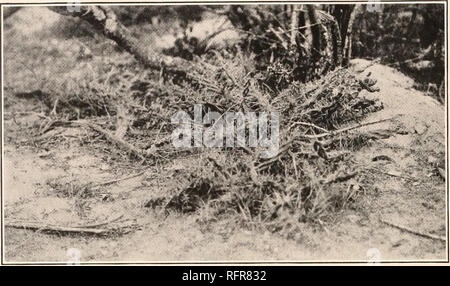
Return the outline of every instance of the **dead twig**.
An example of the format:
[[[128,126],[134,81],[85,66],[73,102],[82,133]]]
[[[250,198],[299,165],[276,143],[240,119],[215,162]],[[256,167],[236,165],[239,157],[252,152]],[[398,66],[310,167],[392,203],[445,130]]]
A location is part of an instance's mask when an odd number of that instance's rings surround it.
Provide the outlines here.
[[[82,122],[78,123],[78,122],[74,124],[79,124],[82,126],[86,126],[103,135],[104,135],[107,140],[127,150],[138,157],[143,160],[145,160],[145,158],[142,151],[138,149],[129,143],[117,137],[111,133],[105,130],[99,126],[93,123],[86,122]]]
[[[111,223],[116,222],[122,218],[123,218],[123,214],[119,216],[110,220],[101,223],[89,224],[85,225],[75,226],[75,228],[93,228],[106,225]]]
[[[435,240],[440,240],[438,241],[446,242],[446,238],[444,237],[424,233],[401,226],[395,224],[391,222],[389,222],[381,218],[378,220],[383,223],[387,225],[409,233],[414,234],[418,236]]]
[[[108,185],[112,184],[126,180],[141,176],[142,175],[148,170],[144,170],[136,174],[131,175],[121,178],[108,181],[96,184],[91,187],[96,187]]]
[[[360,173],[358,172],[360,171],[356,171],[350,173],[338,175],[336,176],[332,176],[332,177],[327,179],[324,183],[325,184],[331,184],[339,182],[343,182],[353,178]]]
[[[52,123],[52,125],[68,125],[80,127],[87,127],[101,134],[109,141],[124,149],[143,160],[147,160],[146,159],[142,150],[140,150],[131,144],[119,138],[110,132],[104,129],[97,124],[85,121],[77,120],[79,121],[57,121]]]
[[[60,131],[56,131],[52,133],[50,133],[48,132],[44,134],[33,138],[33,140],[37,142],[38,141],[48,140],[54,137],[63,133],[63,130],[58,130]]]
[[[10,223],[5,223],[5,227],[20,229],[28,229],[49,232],[75,233],[93,234],[96,235],[105,235],[112,232],[114,230],[108,229],[85,228],[77,227],[69,227],[52,225],[38,224],[40,223],[24,222],[17,223],[13,222],[8,222]]]
[[[329,134],[331,132],[327,130],[326,129],[316,125],[312,123],[304,122],[294,122],[290,127],[289,129],[291,129],[296,126],[299,125],[301,125],[315,128],[325,133]]]
[[[329,133],[323,133],[315,135],[301,135],[298,137],[309,139],[314,139],[321,138],[329,136],[333,136],[346,132],[363,127],[380,123],[392,120],[396,118],[396,116],[393,117],[384,119],[365,123],[363,123],[353,126],[348,127],[333,131],[329,131]]]

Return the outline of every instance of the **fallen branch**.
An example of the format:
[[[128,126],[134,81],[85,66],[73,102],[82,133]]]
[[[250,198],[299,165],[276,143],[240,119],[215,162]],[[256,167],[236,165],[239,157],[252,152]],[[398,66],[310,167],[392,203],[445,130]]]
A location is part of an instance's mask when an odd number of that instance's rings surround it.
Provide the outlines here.
[[[113,184],[122,181],[130,179],[137,177],[138,177],[144,174],[147,170],[145,170],[136,174],[131,175],[121,178],[108,181],[96,184],[93,187],[103,186]]]
[[[45,224],[45,228],[38,229],[42,231],[49,228],[54,229],[56,230],[61,228],[68,229],[86,229],[95,228],[101,226],[102,226],[116,222],[122,219],[124,215],[122,214],[114,218],[103,222],[97,223],[88,224],[72,226],[68,227],[55,225],[51,224]],[[28,228],[28,226],[32,226],[29,228],[35,227],[43,225],[38,222],[34,221],[28,221],[16,220],[13,222],[9,223],[10,228],[11,227],[18,228]],[[104,231],[109,230],[107,231],[111,231],[111,229],[103,229]]]
[[[193,68],[191,63],[181,58],[167,56],[149,52],[132,34],[128,29],[117,20],[117,17],[112,9],[107,6],[88,6],[82,5],[73,11],[69,11],[66,6],[50,6],[49,9],[61,15],[68,16],[78,17],[84,20],[90,24],[96,29],[102,33],[108,38],[114,41],[119,46],[131,54],[142,64],[147,67],[158,70],[164,69],[166,71],[178,74],[185,74]]]
[[[304,122],[294,122],[290,127],[289,129],[291,129],[296,126],[299,125],[301,125],[315,128],[322,131],[323,132],[328,134],[331,132],[327,130],[326,129],[316,125],[312,123]]]
[[[99,126],[95,124],[87,122],[80,124],[86,126],[87,126],[95,131],[104,135],[107,140],[129,151],[130,152],[145,161],[145,157],[143,156],[143,152],[135,147],[129,143],[119,138],[118,138],[111,133],[105,130]]]
[[[333,136],[346,132],[363,127],[380,123],[392,120],[396,118],[396,116],[389,118],[370,122],[364,123],[359,124],[355,126],[352,126],[337,130],[333,131],[329,131],[329,133],[323,133],[315,135],[301,135],[298,137],[309,139],[314,139],[321,138],[329,136]]]
[[[104,235],[112,232],[114,230],[108,229],[85,228],[75,227],[68,227],[51,225],[47,225],[36,223],[25,222],[17,223],[12,222],[8,223],[5,223],[5,227],[20,229],[27,229],[51,232],[75,233],[80,233],[100,235]]]
[[[33,140],[37,142],[37,141],[48,140],[54,137],[63,133],[63,130],[59,130],[51,133],[48,132],[39,136],[33,138]]]
[[[358,172],[360,171],[357,171],[346,174],[343,174],[329,178],[323,183],[326,184],[331,184],[339,182],[343,182],[353,178],[360,173]]]
[[[414,234],[418,236],[435,240],[440,240],[438,241],[446,242],[446,238],[444,237],[424,233],[414,230],[401,226],[397,225],[380,218],[379,221],[387,225],[409,233]]]
[[[100,223],[91,224],[85,225],[76,226],[75,228],[79,228],[83,229],[89,228],[93,228],[97,227],[102,226],[113,223],[113,222],[117,222],[119,220],[123,217],[123,214],[119,216],[110,220]]]
[[[117,137],[110,132],[106,130],[103,129],[103,128],[96,124],[84,121],[60,121],[55,123],[63,124],[68,124],[73,126],[88,127],[101,134],[104,135],[107,140],[115,144],[133,154],[140,158],[140,159],[144,160],[146,159],[143,154],[144,152],[140,150],[124,140]]]

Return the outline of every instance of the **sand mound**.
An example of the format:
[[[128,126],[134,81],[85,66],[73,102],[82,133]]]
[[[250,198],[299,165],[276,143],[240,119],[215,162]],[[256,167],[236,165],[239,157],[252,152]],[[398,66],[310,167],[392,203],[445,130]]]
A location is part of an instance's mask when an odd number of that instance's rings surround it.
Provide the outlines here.
[[[20,33],[24,37],[36,37],[36,33],[47,31],[54,28],[54,27],[62,17],[55,13],[44,7],[23,7],[18,12],[11,16],[12,20],[14,17],[14,22],[13,29]]]
[[[385,127],[391,129],[395,129],[399,131],[399,135],[390,138],[390,143],[398,144],[403,146],[414,143],[419,143],[425,151],[432,151],[445,150],[445,111],[444,106],[434,99],[413,88],[413,80],[393,68],[379,64],[374,64],[368,60],[360,59],[355,59],[351,61],[351,67],[358,75],[361,79],[365,77],[370,73],[372,78],[377,80],[377,86],[381,90],[378,92],[370,93],[364,89],[362,95],[371,99],[378,99],[383,103],[384,109],[369,116],[366,121],[370,121],[397,116],[397,120],[393,123],[385,122]],[[382,124],[377,124],[366,128],[379,129]]]

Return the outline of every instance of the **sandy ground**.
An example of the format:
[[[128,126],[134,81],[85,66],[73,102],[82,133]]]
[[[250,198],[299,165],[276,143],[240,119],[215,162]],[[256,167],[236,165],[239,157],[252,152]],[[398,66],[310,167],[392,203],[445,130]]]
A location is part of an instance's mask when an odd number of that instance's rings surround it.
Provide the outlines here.
[[[415,231],[446,237],[446,194],[445,181],[438,175],[437,168],[445,168],[445,111],[442,105],[412,88],[412,80],[391,68],[361,60],[353,60],[353,68],[363,78],[369,71],[377,81],[380,92],[363,94],[382,100],[385,109],[368,117],[366,122],[396,116],[396,120],[366,127],[377,129],[382,128],[398,131],[396,136],[374,142],[358,151],[355,156],[359,164],[379,170],[368,175],[373,181],[375,191],[361,195],[359,207],[336,215],[336,222],[319,229],[305,226],[295,239],[289,239],[257,229],[253,230],[241,228],[231,220],[204,224],[199,220],[200,214],[185,215],[173,214],[164,216],[145,207],[145,202],[168,189],[174,177],[184,167],[160,166],[147,170],[142,176],[102,187],[93,195],[80,199],[64,193],[68,186],[76,187],[75,183],[103,182],[140,172],[104,153],[99,144],[86,145],[83,138],[93,133],[83,129],[61,128],[54,130],[53,138],[43,145],[34,145],[29,133],[40,122],[38,102],[22,99],[17,104],[5,106],[5,133],[3,198],[5,222],[21,220],[68,226],[103,221],[119,216],[135,227],[129,234],[105,237],[52,234],[9,228],[4,229],[4,257],[6,263],[35,262],[68,262],[73,254],[72,249],[79,250],[81,262],[222,261],[371,261],[445,260],[447,255],[446,242],[425,238],[380,223],[379,217]],[[373,162],[373,157],[383,155],[391,159]],[[4,97],[14,96],[6,91]],[[166,174],[162,178],[154,174]]]
[[[174,167],[166,166],[161,169],[147,170],[144,175],[109,186],[94,197],[85,200],[84,213],[80,214],[76,198],[69,198],[59,195],[52,182],[76,179],[83,182],[101,182],[135,173],[140,170],[121,169],[120,163],[107,161],[104,155],[93,146],[84,146],[81,139],[87,131],[79,129],[67,129],[54,137],[62,136],[64,140],[56,145],[50,144],[46,150],[21,145],[27,139],[26,126],[31,126],[36,119],[33,115],[22,116],[19,121],[5,117],[5,159],[4,180],[5,220],[41,221],[48,224],[69,225],[82,222],[101,221],[120,214],[140,225],[139,229],[125,235],[105,238],[75,235],[65,236],[6,228],[5,237],[5,257],[7,262],[63,262],[68,260],[68,249],[75,248],[80,250],[82,261],[116,261],[131,262],[154,261],[268,261],[369,260],[375,247],[377,257],[383,260],[441,260],[446,258],[446,244],[440,241],[424,238],[379,223],[380,217],[402,226],[426,233],[446,236],[445,193],[445,182],[436,174],[434,166],[443,164],[444,140],[444,108],[431,99],[405,85],[409,83],[402,75],[387,67],[375,65],[368,68],[361,76],[370,71],[379,81],[380,92],[366,95],[377,97],[384,103],[385,109],[366,120],[371,121],[402,113],[399,120],[388,123],[386,128],[402,130],[399,135],[379,141],[357,152],[356,157],[361,164],[374,164],[384,172],[372,175],[377,192],[365,194],[362,198],[362,208],[337,215],[336,223],[321,230],[306,227],[296,240],[287,240],[277,235],[257,230],[249,230],[231,227],[231,222],[219,222],[205,225],[197,221],[198,215],[189,216],[173,214],[165,217],[144,207],[146,201],[169,186]],[[392,161],[381,163],[371,161],[377,155],[387,155]],[[155,178],[159,171],[167,174],[167,179]],[[30,104],[24,101],[23,106],[15,105],[15,109],[27,108]],[[355,65],[364,67],[365,61],[355,61]]]

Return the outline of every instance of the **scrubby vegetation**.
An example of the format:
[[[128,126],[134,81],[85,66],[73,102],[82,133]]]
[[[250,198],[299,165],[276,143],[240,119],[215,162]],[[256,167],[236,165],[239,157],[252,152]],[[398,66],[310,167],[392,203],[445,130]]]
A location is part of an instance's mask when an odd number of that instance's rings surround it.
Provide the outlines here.
[[[409,54],[396,55],[398,44],[393,46],[384,40],[390,28],[389,23],[383,26],[380,46],[368,44],[373,39],[365,35],[375,28],[371,17],[366,31],[357,31],[353,43],[344,40],[353,7],[336,5],[331,11],[296,5],[287,8],[283,6],[192,7],[195,11],[179,9],[135,7],[124,9],[117,7],[113,10],[133,34],[138,34],[138,24],[147,23],[153,16],[162,19],[164,15],[177,23],[182,35],[177,41],[180,48],[165,50],[166,55],[183,59],[189,70],[175,72],[161,63],[159,68],[152,67],[118,47],[107,42],[86,25],[86,32],[95,36],[75,47],[65,45],[65,41],[25,43],[19,47],[6,45],[7,56],[5,86],[9,92],[19,98],[35,98],[42,102],[42,121],[33,134],[40,137],[57,127],[82,127],[102,136],[107,149],[121,154],[123,160],[143,168],[190,158],[176,178],[176,187],[162,197],[148,199],[146,206],[167,212],[198,213],[207,221],[232,216],[248,227],[257,225],[290,237],[305,223],[320,225],[332,221],[342,209],[358,207],[358,198],[370,187],[365,178],[367,170],[354,162],[352,152],[390,134],[380,132],[362,131],[360,122],[368,115],[383,108],[380,102],[363,97],[361,92],[377,92],[375,79],[359,80],[345,68],[351,55],[345,53],[346,46],[353,45],[354,55],[372,57],[382,50],[396,60],[416,56],[426,44],[413,50],[400,47]],[[175,149],[171,143],[171,116],[181,109],[192,114],[194,104],[202,104],[209,111],[279,112],[281,117],[279,154],[272,159],[260,159],[258,148]],[[198,48],[201,40],[194,41],[182,30],[192,22],[215,13],[227,16],[235,29],[243,33],[238,43],[219,50]],[[441,43],[436,41],[444,36],[438,33],[431,44],[433,68],[440,69],[442,62]],[[82,185],[60,193],[61,197],[85,190]],[[385,9],[383,22],[400,13]],[[347,23],[339,22],[335,17],[346,13]],[[357,25],[362,27],[363,13],[356,16]],[[5,104],[13,104],[15,98],[8,97]],[[113,34],[112,39],[119,43],[125,42]],[[360,43],[369,50],[358,49]],[[83,35],[73,37],[86,39]]]

